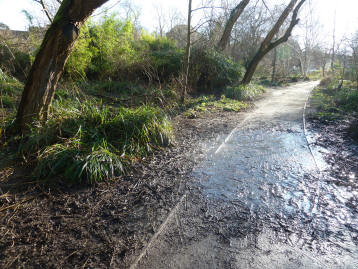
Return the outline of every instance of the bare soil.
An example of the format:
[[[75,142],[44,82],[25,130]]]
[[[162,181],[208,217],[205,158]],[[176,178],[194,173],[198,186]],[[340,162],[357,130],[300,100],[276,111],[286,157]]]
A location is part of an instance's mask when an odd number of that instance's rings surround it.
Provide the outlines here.
[[[330,181],[339,186],[348,186],[354,189],[358,189],[358,141],[356,140],[357,134],[357,118],[350,116],[348,116],[343,119],[332,121],[321,121],[313,118],[309,118],[308,125],[310,132],[314,133],[315,139],[314,146],[324,149],[323,156],[329,167],[329,173],[331,177]]]

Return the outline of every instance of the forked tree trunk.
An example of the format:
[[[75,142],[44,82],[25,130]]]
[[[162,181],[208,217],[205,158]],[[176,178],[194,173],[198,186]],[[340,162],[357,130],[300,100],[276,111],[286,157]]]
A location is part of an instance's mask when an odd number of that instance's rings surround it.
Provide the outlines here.
[[[52,23],[45,36],[40,49],[30,71],[24,90],[18,110],[15,124],[17,132],[24,132],[28,126],[35,120],[43,121],[47,119],[50,105],[54,95],[58,81],[64,69],[65,64],[72,50],[73,46],[79,35],[79,30],[83,24],[96,8],[97,8],[109,0],[64,0],[61,5]]]
[[[222,36],[220,40],[217,45],[217,49],[220,51],[224,51],[229,41],[233,27],[236,22],[241,15],[248,4],[249,4],[250,0],[242,0],[231,12],[230,16],[226,23]]]
[[[261,45],[259,49],[249,64],[243,79],[241,82],[243,84],[248,84],[250,83],[257,68],[257,67],[266,54],[281,44],[287,41],[291,34],[294,27],[298,24],[299,20],[297,18],[299,10],[302,6],[306,0],[301,0],[295,9],[295,6],[298,0],[292,0],[289,4],[285,9],[281,15],[276,23],[267,35]],[[272,40],[279,30],[289,15],[293,11],[292,20],[284,35],[275,41],[273,43]]]

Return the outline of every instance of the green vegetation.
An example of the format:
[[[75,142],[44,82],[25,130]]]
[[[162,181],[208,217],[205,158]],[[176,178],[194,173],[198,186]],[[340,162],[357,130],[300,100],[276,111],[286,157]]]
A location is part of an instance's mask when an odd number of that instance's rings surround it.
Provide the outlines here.
[[[122,174],[132,161],[145,156],[154,150],[170,145],[172,138],[171,123],[163,111],[157,108],[143,106],[133,109],[111,107],[89,100],[84,102],[77,99],[60,99],[55,101],[52,107],[51,117],[45,124],[35,123],[29,133],[22,137],[15,138],[12,142],[19,144],[18,154],[35,167],[34,175],[42,179],[50,179],[57,176],[62,176],[68,180],[81,181],[85,180],[91,183],[115,177]]]
[[[243,72],[243,67],[239,64],[234,62],[230,59],[226,57],[222,54],[212,49],[202,48],[194,48],[192,54],[192,64],[190,72],[190,79],[192,87],[199,92],[209,93],[219,93],[223,91],[227,86],[235,84],[241,79]]]
[[[237,112],[248,108],[249,104],[245,102],[227,98],[223,94],[220,99],[212,95],[208,96],[202,96],[195,98],[189,99],[185,105],[186,109],[185,108],[184,116],[191,118],[195,118],[199,117],[201,113],[206,112],[212,111],[216,112],[220,111]]]
[[[334,120],[339,119],[349,114],[357,114],[358,110],[358,92],[355,85],[351,81],[347,80],[342,81],[332,77],[327,77],[321,81],[320,85],[314,90],[312,95],[311,102],[314,107],[317,108],[317,112],[311,116],[321,120]]]
[[[3,73],[0,68],[0,110],[4,110],[1,112],[5,112],[4,109],[13,108],[17,105],[17,101],[22,91],[23,86],[21,82],[14,78],[9,76],[4,73]]]
[[[254,84],[250,84],[246,85],[242,85],[234,87],[227,87],[224,93],[227,98],[235,99],[236,100],[249,100],[249,101],[253,100],[258,96],[259,96],[266,91],[265,90],[262,86]]]
[[[179,97],[183,87],[183,77],[182,73],[184,52],[173,40],[156,37],[145,32],[137,30],[132,21],[120,21],[113,14],[98,21],[90,21],[82,28],[80,37],[65,67],[65,74],[58,86],[50,110],[50,116],[45,123],[35,122],[24,136],[10,137],[4,130],[12,125],[23,87],[22,77],[17,69],[13,72],[6,66],[13,66],[15,62],[10,63],[4,62],[6,73],[0,72],[1,121],[0,132],[2,153],[33,168],[33,176],[41,180],[55,182],[61,179],[72,183],[80,182],[93,183],[111,179],[124,174],[130,169],[132,163],[154,152],[170,145],[174,138],[169,115],[180,113],[189,118],[199,117],[203,113],[230,111],[237,112],[250,107],[250,101],[263,92],[263,87],[255,85],[236,86],[241,79],[243,71],[242,66],[224,55],[212,49],[198,45],[193,48],[190,70],[188,95],[184,105],[180,103]],[[29,62],[38,49],[35,45],[33,49],[24,51],[22,56]]]

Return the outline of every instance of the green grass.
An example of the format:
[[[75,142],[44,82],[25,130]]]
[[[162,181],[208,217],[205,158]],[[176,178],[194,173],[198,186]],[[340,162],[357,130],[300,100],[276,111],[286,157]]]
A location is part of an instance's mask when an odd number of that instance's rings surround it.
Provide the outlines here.
[[[231,98],[232,99],[242,101],[251,101],[265,92],[264,87],[254,84],[249,84],[247,85],[242,85],[234,87],[227,87],[224,93],[227,98]]]
[[[178,96],[174,89],[168,85],[165,87],[147,87],[143,85],[135,85],[127,82],[109,81],[102,82],[97,82],[89,84],[84,84],[80,86],[86,94],[95,97],[99,97],[109,102],[114,102],[123,106],[130,107],[144,105],[155,106],[159,106],[163,108],[167,106],[171,107],[172,105],[177,103],[178,99]]]
[[[358,114],[358,92],[355,87],[354,83],[350,81],[345,81],[340,89],[337,87],[340,83],[337,79],[331,78],[326,78],[321,81],[319,86],[315,89],[313,91],[311,99],[311,103],[317,110],[317,112],[310,116],[314,118],[321,120],[326,120],[330,121],[339,119],[349,114]]]
[[[7,75],[0,70],[0,109],[3,108],[9,108],[14,109],[16,106],[22,91],[23,87],[22,83],[20,82],[16,79]]]
[[[229,111],[238,112],[249,107],[249,103],[228,98],[222,95],[220,99],[212,95],[208,96],[201,96],[197,98],[188,99],[185,104],[186,110],[183,114],[189,118],[194,118],[199,117],[201,113],[213,111]]]
[[[18,155],[22,156],[28,163],[34,166],[34,174],[37,178],[49,180],[60,177],[72,182],[84,182],[93,183],[110,179],[123,174],[130,164],[154,151],[170,145],[173,137],[171,123],[163,111],[157,108],[142,106],[134,109],[110,107],[90,100],[82,101],[75,99],[60,99],[53,102],[50,119],[44,124],[36,123],[31,127],[30,132],[23,137],[13,138],[18,144]]]

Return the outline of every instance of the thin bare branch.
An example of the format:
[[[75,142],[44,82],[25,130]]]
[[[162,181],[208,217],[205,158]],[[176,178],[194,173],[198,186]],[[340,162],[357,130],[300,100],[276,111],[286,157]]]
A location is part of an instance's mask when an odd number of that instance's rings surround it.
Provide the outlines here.
[[[44,12],[46,16],[51,23],[53,22],[53,18],[48,9],[46,6],[46,5],[43,0],[33,0],[36,2],[41,5]]]

